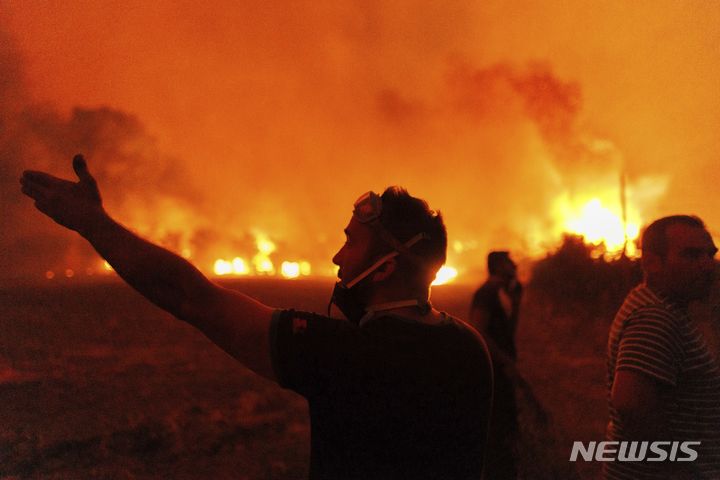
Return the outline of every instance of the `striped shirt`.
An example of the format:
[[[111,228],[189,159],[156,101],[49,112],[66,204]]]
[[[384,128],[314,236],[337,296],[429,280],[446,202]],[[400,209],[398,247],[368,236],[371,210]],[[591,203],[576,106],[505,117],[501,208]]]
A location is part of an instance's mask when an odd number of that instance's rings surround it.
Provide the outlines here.
[[[670,467],[684,478],[703,479],[720,477],[720,370],[717,360],[711,353],[702,335],[685,310],[656,294],[645,285],[640,285],[630,293],[616,315],[610,330],[608,342],[608,400],[612,389],[615,372],[624,369],[644,374],[667,386],[667,395],[663,397],[663,413],[668,422],[671,438],[648,439],[655,440],[699,441],[701,445],[693,445],[699,456],[694,462],[675,462],[671,465],[664,462],[608,462],[604,465],[606,479],[674,478],[667,473]],[[609,402],[610,419],[606,436],[609,441],[632,440],[626,433],[622,418]]]

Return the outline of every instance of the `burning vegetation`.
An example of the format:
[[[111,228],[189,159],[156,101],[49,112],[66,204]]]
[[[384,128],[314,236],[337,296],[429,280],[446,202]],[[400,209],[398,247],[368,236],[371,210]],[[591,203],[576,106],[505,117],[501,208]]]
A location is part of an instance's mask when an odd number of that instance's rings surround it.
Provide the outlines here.
[[[626,4],[619,15],[598,14],[581,36],[566,38],[574,28],[549,29],[575,8],[557,3],[512,12],[512,7],[482,8],[463,4],[405,9],[376,4],[372,6],[307,4],[298,13],[271,6],[219,2],[210,9],[159,1],[151,11],[125,5],[118,7],[129,21],[115,25],[118,12],[91,4],[84,8],[55,5],[50,9],[9,7],[0,35],[0,118],[0,184],[5,217],[0,274],[3,278],[76,279],[108,273],[93,252],[71,234],[60,233],[43,219],[29,221],[32,209],[19,195],[16,181],[22,169],[33,168],[68,178],[67,159],[82,151],[103,188],[107,208],[132,230],[181,254],[210,275],[334,276],[331,255],[338,249],[352,199],[365,191],[399,183],[444,212],[450,236],[448,263],[436,282],[476,282],[484,275],[485,254],[491,249],[510,249],[519,259],[536,260],[558,247],[566,233],[581,235],[589,245],[603,244],[605,257],[637,255],[635,241],[642,224],[661,215],[681,211],[700,214],[712,228],[718,207],[712,177],[717,150],[717,63],[708,60],[716,34],[716,10],[677,15],[670,11],[647,20],[642,31],[617,26],[617,19],[628,17]],[[526,38],[528,25],[508,21],[519,16],[547,22],[547,29]],[[653,47],[670,32],[680,32],[670,52]],[[630,30],[648,40],[629,49],[620,39]],[[629,61],[627,55],[643,45],[653,45],[651,55]],[[675,66],[648,76],[645,62]],[[600,38],[618,38],[617,44],[594,45],[592,31]],[[113,35],[95,35],[99,25],[112,25]],[[618,65],[623,67],[625,84],[617,84]],[[592,13],[583,9],[573,13],[585,19]],[[563,44],[578,55],[556,51]],[[223,11],[222,21],[207,12]],[[678,58],[693,68],[679,69]]]

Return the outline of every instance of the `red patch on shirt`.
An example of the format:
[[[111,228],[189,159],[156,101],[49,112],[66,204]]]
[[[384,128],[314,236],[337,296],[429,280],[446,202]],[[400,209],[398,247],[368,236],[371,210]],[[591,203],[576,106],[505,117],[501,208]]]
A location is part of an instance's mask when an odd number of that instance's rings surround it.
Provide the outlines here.
[[[297,317],[292,319],[292,330],[293,334],[297,334],[304,333],[307,329],[307,321],[306,319],[298,318]]]

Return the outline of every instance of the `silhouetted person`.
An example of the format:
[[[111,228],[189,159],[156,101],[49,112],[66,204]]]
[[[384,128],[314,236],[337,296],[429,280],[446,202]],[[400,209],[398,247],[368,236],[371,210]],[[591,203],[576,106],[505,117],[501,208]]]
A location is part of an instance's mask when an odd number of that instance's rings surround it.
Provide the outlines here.
[[[495,344],[503,354],[515,360],[517,356],[515,341],[515,333],[517,328],[522,291],[522,286],[517,277],[517,267],[511,259],[508,251],[493,251],[488,254],[487,263],[489,277],[483,285],[475,292],[472,302],[470,317],[471,324],[477,328],[484,336]]]
[[[488,254],[487,263],[489,277],[473,296],[470,314],[470,323],[484,335],[490,350],[494,367],[495,393],[486,466],[486,478],[499,479],[511,479],[517,476],[516,458],[517,454],[518,431],[517,408],[515,390],[518,379],[515,368],[516,355],[515,334],[518,322],[522,288],[517,278],[517,268],[507,251],[493,251]]]
[[[698,217],[678,215],[658,219],[645,229],[641,241],[644,282],[631,291],[616,315],[609,332],[608,349],[608,380],[610,420],[607,429],[607,439],[613,441],[698,441],[702,444],[691,447],[698,452],[697,460],[690,462],[644,461],[628,462],[604,462],[605,476],[609,479],[663,479],[674,478],[691,479],[720,478],[720,367],[697,326],[687,313],[689,302],[707,297],[712,283],[717,249],[703,222]]]
[[[332,301],[346,316],[347,321],[294,310],[276,310],[236,291],[217,286],[183,258],[142,239],[114,221],[103,208],[98,188],[80,155],[72,163],[80,181],[76,183],[31,170],[22,175],[22,191],[35,200],[36,207],[58,223],[83,235],[126,282],[160,307],[201,330],[213,342],[255,372],[307,397],[311,422],[311,479],[476,479],[481,476],[492,392],[492,374],[489,356],[481,336],[468,325],[433,308],[429,302],[429,286],[446,255],[446,230],[441,216],[428,208],[427,203],[394,186],[381,195],[369,192],[356,201],[346,232],[346,242],[332,260],[340,267]]]

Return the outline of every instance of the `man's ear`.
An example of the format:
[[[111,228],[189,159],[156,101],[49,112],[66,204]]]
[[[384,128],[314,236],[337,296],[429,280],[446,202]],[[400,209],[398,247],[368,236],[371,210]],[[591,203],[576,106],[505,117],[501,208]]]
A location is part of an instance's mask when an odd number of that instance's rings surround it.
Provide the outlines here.
[[[651,252],[643,252],[641,259],[641,264],[643,269],[646,273],[653,274],[661,270],[662,266],[662,260],[661,256],[655,253]]]
[[[383,281],[390,277],[395,271],[397,267],[397,261],[395,258],[391,258],[382,264],[373,274],[372,280],[375,282]]]

